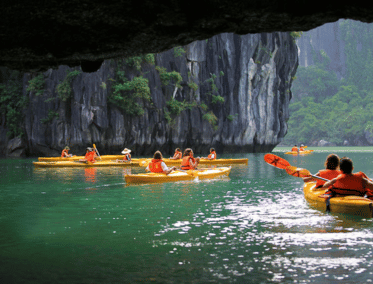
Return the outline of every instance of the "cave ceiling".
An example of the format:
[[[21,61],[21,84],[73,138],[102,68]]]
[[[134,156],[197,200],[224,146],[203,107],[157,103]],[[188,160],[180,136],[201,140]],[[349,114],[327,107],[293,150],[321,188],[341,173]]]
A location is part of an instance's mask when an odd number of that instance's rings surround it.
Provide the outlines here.
[[[176,46],[185,45],[193,41],[206,39],[220,33],[230,32],[240,34],[282,31],[307,31],[329,22],[334,22],[341,18],[358,20],[365,22],[373,22],[373,9],[368,1],[356,1],[345,3],[337,3],[333,1],[313,1],[248,0],[244,1],[224,0],[189,1],[175,0],[162,1],[141,0],[135,1],[121,0],[113,1],[109,0],[35,1],[11,1],[5,0],[1,2],[0,33],[0,66],[25,72],[43,71],[63,65],[72,67],[81,66],[83,71],[94,72],[100,67],[103,60],[164,51]]]

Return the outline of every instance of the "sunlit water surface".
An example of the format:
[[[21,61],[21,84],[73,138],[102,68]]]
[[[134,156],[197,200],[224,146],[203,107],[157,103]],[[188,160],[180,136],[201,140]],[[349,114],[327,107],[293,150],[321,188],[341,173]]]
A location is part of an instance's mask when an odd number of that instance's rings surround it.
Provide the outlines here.
[[[0,159],[1,192],[0,207],[0,283],[354,283],[369,283],[373,277],[373,220],[341,215],[328,214],[311,208],[304,199],[301,179],[289,176],[283,171],[266,164],[263,159],[264,154],[237,154],[232,157],[248,157],[249,165],[234,165],[229,178],[218,180],[127,186],[124,180],[124,173],[144,172],[141,168],[84,168],[38,169],[31,163],[37,159]],[[372,156],[373,148],[356,148],[316,148],[312,155],[295,157],[283,154],[290,149],[276,148],[273,153],[285,158],[292,164],[316,172],[322,168],[326,156],[331,152],[352,158],[356,171],[363,171],[373,178]]]

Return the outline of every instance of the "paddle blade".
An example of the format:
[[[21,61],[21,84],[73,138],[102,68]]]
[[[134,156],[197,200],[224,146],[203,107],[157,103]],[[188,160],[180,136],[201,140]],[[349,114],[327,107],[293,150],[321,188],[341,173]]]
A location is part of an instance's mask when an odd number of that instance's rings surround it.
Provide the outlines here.
[[[271,153],[264,155],[264,161],[273,166],[281,169],[285,169],[290,166],[292,165],[286,160],[273,154],[269,154]]]
[[[310,177],[311,175],[311,173],[306,169],[298,168],[293,166],[289,166],[285,169],[288,174],[297,177],[302,177],[300,178],[306,177]]]

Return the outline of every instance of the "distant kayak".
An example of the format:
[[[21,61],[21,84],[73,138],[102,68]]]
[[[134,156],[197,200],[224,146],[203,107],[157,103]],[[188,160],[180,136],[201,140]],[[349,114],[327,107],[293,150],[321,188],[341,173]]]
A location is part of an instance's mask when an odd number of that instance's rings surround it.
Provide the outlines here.
[[[302,151],[298,152],[300,153],[292,151],[290,152],[285,152],[285,154],[296,155],[305,155],[310,154],[315,150],[306,150]]]
[[[185,171],[178,170],[174,171],[167,175],[163,173],[145,173],[125,175],[125,180],[127,184],[134,183],[154,183],[173,182],[190,180],[199,179],[210,179],[220,177],[228,177],[231,171],[231,167],[221,167],[217,168],[211,169],[189,170]]]
[[[335,213],[342,213],[360,216],[366,218],[372,218],[373,208],[373,201],[367,198],[362,197],[358,196],[345,196],[341,197],[334,197],[330,199],[330,212]],[[304,193],[305,199],[309,202],[311,206],[322,211],[326,212],[326,199],[318,196],[324,194],[325,190],[320,190],[315,188],[316,182],[309,182],[304,184]]]

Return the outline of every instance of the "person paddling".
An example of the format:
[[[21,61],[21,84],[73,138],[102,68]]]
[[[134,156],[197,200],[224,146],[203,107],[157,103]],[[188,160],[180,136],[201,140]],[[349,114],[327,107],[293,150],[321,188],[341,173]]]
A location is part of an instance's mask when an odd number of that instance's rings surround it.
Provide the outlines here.
[[[328,155],[325,161],[325,169],[321,170],[318,171],[315,175],[326,179],[331,180],[336,177],[342,173],[339,169],[340,159],[336,154],[332,154]],[[316,188],[321,188],[325,183],[325,181],[312,177],[307,177],[302,179],[306,182],[316,181]]]
[[[294,147],[292,147],[291,152],[294,152],[299,153],[299,149],[298,149],[297,145],[294,145]]]
[[[305,148],[303,144],[301,144],[299,150],[299,152],[305,151]]]
[[[80,162],[91,163],[95,163],[96,161],[95,159],[97,155],[96,156],[96,152],[95,149],[91,148],[92,147],[87,147],[86,152],[84,159],[81,159]]]
[[[155,173],[164,173],[167,175],[176,169],[176,167],[168,168],[166,164],[163,162],[163,158],[162,154],[158,149],[154,154],[152,161],[149,163],[145,170],[148,171]]]
[[[210,153],[207,158],[203,158],[205,159],[210,160],[215,160],[217,157],[216,152],[214,148],[210,148]]]
[[[61,156],[62,158],[71,157],[74,155],[68,153],[68,152],[70,149],[67,145],[62,151]]]
[[[321,197],[327,198],[337,196],[345,196],[352,195],[361,196],[365,196],[373,201],[373,182],[362,172],[352,173],[353,169],[353,163],[351,159],[345,157],[340,160],[340,169],[342,173],[335,178],[325,183],[320,189],[330,189]]]
[[[116,161],[119,162],[124,162],[128,163],[131,162],[132,158],[131,157],[131,150],[126,148],[121,152],[124,156],[122,160],[117,159]]]
[[[199,163],[200,159],[199,157],[195,158],[194,159],[194,154],[191,148],[186,148],[188,149],[185,149],[183,158],[181,162],[181,169],[184,170],[196,169]]]
[[[176,148],[175,151],[174,156],[169,158],[172,159],[176,159],[174,160],[178,159],[181,159],[182,157],[182,153],[180,148]]]

